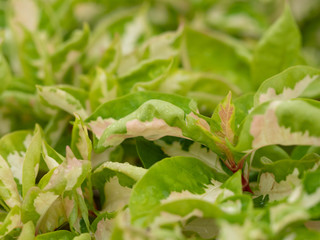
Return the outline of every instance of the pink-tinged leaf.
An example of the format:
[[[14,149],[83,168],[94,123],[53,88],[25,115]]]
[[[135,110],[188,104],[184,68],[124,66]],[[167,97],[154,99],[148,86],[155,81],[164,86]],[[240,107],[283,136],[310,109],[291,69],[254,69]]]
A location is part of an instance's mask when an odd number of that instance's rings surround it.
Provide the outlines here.
[[[88,124],[90,129],[99,140],[105,129],[110,125],[116,121],[115,119],[111,118],[105,119],[101,119],[103,118],[99,117],[94,121],[90,121]]]
[[[126,139],[138,136],[142,136],[147,139],[152,141],[161,138],[165,136],[173,136],[185,138],[182,134],[182,130],[179,128],[170,126],[162,119],[155,118],[151,121],[143,122],[137,119],[130,120],[126,124],[127,133],[123,134],[112,134],[106,138],[105,143],[111,146],[115,146],[119,144]]]
[[[320,115],[320,103],[314,100],[300,99],[291,99],[293,100],[276,101],[268,102],[258,106],[252,111],[246,119],[241,130],[237,147],[236,146],[237,151],[249,152],[255,149],[270,145],[278,144],[283,145],[309,145],[320,146],[320,130],[318,122],[314,119],[318,119]]]
[[[273,102],[264,114],[254,115],[253,119],[251,124],[250,133],[253,137],[252,148],[255,149],[265,146],[274,144],[291,145],[313,145],[320,146],[320,137],[311,136],[309,131],[300,131],[294,132],[289,128],[284,127],[279,125],[275,110],[279,102]]]
[[[199,117],[195,114],[192,112],[187,116],[189,116],[197,120],[196,122],[196,126],[197,125],[203,129],[207,131],[210,131],[210,127],[208,123],[204,119]]]

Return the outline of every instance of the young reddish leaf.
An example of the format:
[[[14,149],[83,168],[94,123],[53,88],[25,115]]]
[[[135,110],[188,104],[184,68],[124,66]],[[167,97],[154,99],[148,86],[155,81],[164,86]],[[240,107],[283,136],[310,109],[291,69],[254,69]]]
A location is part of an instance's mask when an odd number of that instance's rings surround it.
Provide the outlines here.
[[[229,93],[225,99],[218,105],[215,111],[212,116],[212,120],[213,118],[218,124],[218,126],[213,126],[213,131],[220,137],[227,140],[231,143],[233,144],[235,135],[234,134],[235,126],[234,128],[235,122],[234,123],[235,111],[235,107],[233,103],[232,102],[232,94],[230,91]]]

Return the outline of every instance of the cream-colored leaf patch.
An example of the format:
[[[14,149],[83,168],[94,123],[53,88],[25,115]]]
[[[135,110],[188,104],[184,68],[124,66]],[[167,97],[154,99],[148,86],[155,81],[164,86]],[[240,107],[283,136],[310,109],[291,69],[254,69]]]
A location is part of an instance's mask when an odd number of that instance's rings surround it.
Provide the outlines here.
[[[16,183],[15,183],[13,174],[12,173],[7,163],[0,154],[0,180],[4,185],[10,192],[10,197],[8,198],[4,197],[6,196],[1,196],[6,203],[10,208],[12,208],[17,205],[18,206],[20,206],[21,202]]]
[[[259,191],[255,192],[255,195],[264,195],[262,196],[268,195],[269,197],[269,202],[281,200],[288,196],[292,193],[295,188],[301,184],[301,180],[299,178],[299,173],[298,169],[294,169],[293,173],[287,175],[286,179],[279,182],[280,183],[276,182],[274,174],[269,172],[262,173],[260,177],[259,187]]]
[[[17,213],[11,215],[10,218],[10,223],[7,227],[6,225],[6,230],[5,234],[9,233],[10,232],[14,229],[16,229],[20,227],[22,227],[21,215],[20,210],[19,212],[15,212]],[[5,238],[1,238],[4,236],[2,235],[1,237],[1,233],[0,235],[0,238],[2,239],[6,239]]]
[[[302,205],[307,208],[311,208],[316,205],[320,203],[320,188],[318,188],[315,192],[309,195],[308,194],[304,194],[303,198],[302,199]]]
[[[117,177],[113,177],[105,184],[104,189],[104,191],[106,200],[104,204],[103,209],[109,212],[117,211],[124,207],[124,206],[128,204],[131,193],[131,188],[122,186],[119,183]]]
[[[48,151],[47,148],[44,141],[43,143],[42,141],[42,147],[43,155],[42,155],[46,164],[49,169],[50,170],[54,168],[59,166],[59,163],[53,158],[48,155]]]
[[[13,19],[16,26],[22,25],[26,28],[31,31],[35,31],[37,27],[39,18],[39,12],[37,6],[35,2],[31,0],[13,0],[11,2],[13,9],[14,13],[14,17]]]
[[[216,198],[223,196],[223,198],[226,198],[234,195],[234,193],[228,189],[224,189],[220,187],[223,183],[213,180],[212,179],[212,184],[208,185],[206,185],[204,194],[195,194],[190,192],[186,190],[179,192],[171,192],[169,196],[165,199],[161,200],[161,203],[166,203],[178,200],[185,199],[198,199],[213,203],[218,199]]]
[[[140,180],[144,175],[147,171],[146,169],[140,167],[134,166],[128,163],[110,162],[106,162],[100,166],[95,172],[99,172],[101,170],[105,168],[118,172],[124,173],[126,175],[130,177],[136,181]]]
[[[42,215],[46,213],[46,212],[54,201],[58,198],[58,195],[56,195],[52,192],[45,192],[43,193],[39,193],[39,195],[35,198],[34,202],[34,206],[36,210],[36,212],[40,215]]]
[[[75,158],[73,158],[68,160],[68,165],[66,169],[65,170],[65,174],[67,177],[67,181],[66,190],[71,190],[76,184],[80,175],[81,175],[82,171],[82,165],[80,161]]]
[[[107,218],[100,220],[97,225],[97,229],[95,233],[95,238],[96,240],[100,240],[109,239],[111,236],[113,226],[114,222],[114,219],[110,219]]]
[[[161,211],[160,216],[156,217],[151,226],[151,228],[156,228],[159,226],[166,224],[168,224],[180,221],[180,222],[184,223],[185,222],[192,217],[203,217],[203,212],[197,209],[194,209],[194,210],[185,216],[182,216],[184,217],[174,214],[173,214],[166,212],[162,212]]]
[[[77,184],[78,180],[82,173],[82,165],[88,163],[88,162],[89,161],[85,160],[80,161],[73,157],[68,159],[67,165],[63,164],[59,165],[54,171],[49,182],[48,183],[44,188],[44,190],[48,190],[55,186],[60,182],[65,181],[66,185],[65,190],[72,190],[75,185]]]
[[[238,224],[233,224],[225,220],[220,222],[220,230],[218,239],[225,240],[229,240],[233,239],[242,240],[255,239],[264,240],[268,239],[268,238],[263,231],[258,228],[254,226],[254,222],[248,218],[245,221],[242,225]]]
[[[183,137],[181,129],[177,127],[173,127],[168,125],[163,119],[159,119],[155,118],[150,122],[142,122],[136,119],[127,122],[126,126],[127,128],[127,133],[130,137],[130,135],[135,136],[141,135],[145,137],[147,139],[152,141],[158,139],[167,135],[179,137]]]
[[[274,232],[276,233],[282,230],[283,228],[291,223],[298,221],[306,220],[309,218],[309,214],[302,208],[297,208],[297,206],[293,205],[293,206],[283,203],[274,206],[270,208],[270,218],[271,226]]]
[[[260,104],[267,101],[272,100],[285,100],[299,97],[304,91],[313,81],[319,77],[319,75],[315,75],[311,77],[308,75],[300,81],[296,83],[296,85],[292,88],[284,88],[282,92],[283,93],[276,94],[275,89],[271,87],[269,88],[268,89],[266,93],[260,95],[259,100]]]
[[[66,214],[67,217],[69,218],[75,205],[75,201],[74,200],[71,196],[66,196],[68,197],[63,198],[63,204]]]
[[[32,135],[30,134],[28,134],[23,142],[24,145],[27,150],[28,148],[31,143],[32,139]]]
[[[163,152],[169,156],[178,156],[193,157],[198,159],[210,167],[221,173],[225,173],[225,172],[222,167],[218,157],[217,154],[210,150],[204,147],[199,143],[195,142],[189,146],[189,150],[187,151],[183,150],[179,142],[173,142],[172,144],[168,144],[161,140],[159,140],[155,143],[160,146]]]
[[[7,156],[7,160],[10,166],[12,174],[13,174],[14,178],[15,178],[20,182],[18,183],[22,184],[22,180],[23,164],[25,156],[26,153],[21,151],[21,152],[14,151]]]
[[[141,36],[147,27],[146,24],[146,20],[145,20],[143,15],[141,14],[140,14],[131,22],[126,25],[125,28],[125,32],[122,38],[122,43],[121,43],[123,55],[128,54],[132,51],[133,51],[137,41]]]

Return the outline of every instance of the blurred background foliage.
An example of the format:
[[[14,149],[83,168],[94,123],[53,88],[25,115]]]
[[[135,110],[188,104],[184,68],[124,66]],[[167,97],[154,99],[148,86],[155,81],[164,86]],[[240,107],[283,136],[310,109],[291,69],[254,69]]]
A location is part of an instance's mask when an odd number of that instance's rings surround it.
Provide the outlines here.
[[[201,29],[217,31],[222,31],[246,42],[249,46],[254,45],[264,32],[279,15],[283,8],[284,1],[280,0],[177,0],[173,1],[167,0],[110,0],[106,1],[100,0],[46,0],[13,0],[9,1],[1,0],[0,7],[0,26],[2,30],[8,27],[8,12],[19,15],[21,23],[31,30],[36,29],[40,32],[45,32],[48,38],[67,39],[74,30],[82,27],[83,23],[87,22],[93,30],[104,24],[113,22],[114,27],[106,26],[106,30],[119,33],[123,32],[126,25],[142,10],[147,21],[148,33],[145,38],[167,31],[174,31],[183,23]],[[320,47],[320,2],[312,0],[288,0],[303,37],[304,52],[310,59],[314,65],[320,66],[319,53],[315,50]],[[139,42],[144,42],[142,37]]]
[[[36,93],[36,85],[64,85],[64,90],[80,101],[89,114],[102,102],[94,96],[101,95],[104,100],[110,100],[133,91],[144,89],[175,93],[188,96],[196,99],[203,114],[210,115],[216,105],[231,89],[236,97],[254,90],[250,81],[250,64],[253,52],[263,34],[280,15],[283,10],[284,0],[151,0],[147,1],[131,0],[10,0],[0,0],[0,41],[2,52],[0,60],[1,73],[0,102],[0,136],[13,130],[33,128],[36,121],[43,127],[46,135],[53,134],[50,143],[54,146],[66,146],[61,141],[69,142],[71,128],[69,122],[72,118],[63,111],[46,107],[42,103]],[[302,35],[302,45],[301,52],[304,64],[320,68],[320,1],[310,0],[289,0],[291,8]],[[148,78],[152,84],[136,83],[133,78]],[[96,79],[100,77],[106,79],[103,87]],[[114,85],[122,85],[116,92],[112,91]],[[188,57],[183,49],[186,44],[188,51]]]

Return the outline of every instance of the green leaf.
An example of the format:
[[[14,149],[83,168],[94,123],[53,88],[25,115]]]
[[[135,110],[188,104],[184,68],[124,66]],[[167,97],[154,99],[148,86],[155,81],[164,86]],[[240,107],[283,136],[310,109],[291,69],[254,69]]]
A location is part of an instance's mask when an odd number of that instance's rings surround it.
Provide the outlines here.
[[[67,113],[63,111],[58,111],[49,121],[44,129],[44,133],[49,144],[53,147],[55,147],[59,141],[63,134],[65,134],[65,131],[70,122],[72,118],[72,116]]]
[[[235,126],[237,130],[236,132],[238,136],[239,134],[239,129],[243,121],[247,116],[249,114],[253,107],[253,103],[254,95],[253,93],[247,93],[249,94],[245,94],[235,99],[234,99],[233,103],[235,106]]]
[[[99,68],[96,69],[96,70],[94,79],[89,92],[89,98],[90,102],[91,110],[96,110],[98,106],[99,106],[107,101],[113,100],[117,95],[117,91],[118,87],[113,76],[111,75]]]
[[[37,240],[54,240],[58,239],[63,240],[73,240],[76,235],[76,234],[69,231],[63,230],[59,230],[57,231],[48,233],[37,235],[38,236],[34,239]]]
[[[156,59],[154,60],[146,61],[142,62],[129,72],[123,75],[118,78],[119,88],[119,95],[124,95],[130,92],[134,91],[149,90],[153,90],[160,85],[161,81],[165,78],[171,69],[173,65],[173,59]]]
[[[200,112],[210,115],[218,103],[231,91],[234,96],[238,95],[241,91],[236,85],[231,83],[221,76],[215,74],[202,72],[197,72],[180,69],[175,71],[171,74],[163,81],[159,87],[159,92],[174,93],[189,97],[197,101],[199,108]]]
[[[242,172],[243,171],[239,170],[230,177],[222,184],[221,188],[224,189],[228,189],[232,191],[233,193],[238,194],[242,194]]]
[[[32,138],[30,144],[27,149],[25,157],[23,162],[22,177],[22,189],[23,197],[27,194],[28,190],[32,187],[35,186],[36,178],[38,173],[40,161],[41,151],[41,144],[42,140],[40,127],[37,124]]]
[[[298,27],[295,22],[290,9],[289,4],[286,3],[282,14],[278,20],[270,27],[259,42],[253,54],[252,67],[252,77],[253,83],[256,88],[265,80],[291,66],[299,64],[301,39],[300,33]]]
[[[84,233],[80,235],[75,237],[75,238],[72,239],[74,240],[91,240],[91,235],[88,233]]]
[[[153,165],[142,178],[134,187],[131,196],[129,206],[132,219],[134,223],[145,225],[147,224],[147,217],[152,211],[156,207],[163,201],[170,201],[170,199],[177,199],[185,197],[191,197],[195,195],[211,201],[215,200],[210,198],[210,193],[215,194],[212,188],[217,188],[221,183],[214,179],[220,178],[209,167],[197,159],[188,157],[174,157],[172,158],[167,158]]]
[[[271,100],[288,100],[294,98],[302,97],[313,98],[317,99],[320,95],[319,89],[320,85],[320,71],[317,69],[305,66],[295,66],[289,68],[277,75],[270,78],[263,82],[255,94],[254,101],[255,106]]]
[[[115,72],[120,62],[120,60],[122,56],[121,48],[120,39],[118,35],[116,35],[113,41],[110,45],[104,52],[98,64],[99,67],[110,73]]]
[[[58,165],[65,161],[65,158],[55,151],[52,147],[47,144],[47,142],[43,141],[42,144],[42,157],[48,168],[50,170],[56,167],[58,167]]]
[[[231,82],[236,84],[241,90],[246,91],[251,90],[251,85],[249,81],[250,69],[249,63],[251,56],[248,50],[241,44],[228,36],[223,35],[216,32],[213,34],[201,32],[190,28],[186,28],[184,34],[186,44],[185,51],[185,56],[183,60],[185,68],[190,68],[197,71],[210,72],[223,76]]]
[[[163,152],[163,151],[160,146],[157,145],[150,141],[148,141],[141,137],[140,137],[136,139],[136,144],[137,152],[142,163],[145,168],[149,168],[155,163],[169,156]]]
[[[32,221],[30,221],[24,224],[20,235],[18,239],[19,240],[34,240],[35,238],[35,227]]]
[[[5,91],[7,87],[12,80],[12,76],[10,68],[7,62],[2,54],[0,52],[0,75],[1,83],[0,90],[0,94],[4,91]],[[1,48],[1,43],[0,46]]]
[[[267,162],[269,163],[274,162],[279,160],[288,159],[290,158],[287,152],[282,149],[281,147],[275,145],[271,145],[269,146],[263,147],[254,152],[254,155],[252,160],[251,161],[251,167],[256,170],[257,170],[263,167],[266,163]]]

